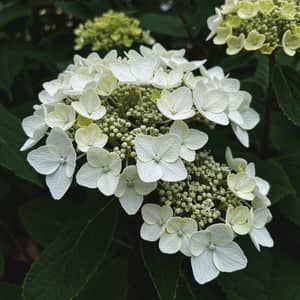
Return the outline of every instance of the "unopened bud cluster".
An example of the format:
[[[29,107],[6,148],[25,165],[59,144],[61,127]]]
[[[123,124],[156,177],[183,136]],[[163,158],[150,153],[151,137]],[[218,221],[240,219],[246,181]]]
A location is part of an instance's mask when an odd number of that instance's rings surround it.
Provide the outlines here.
[[[95,20],[89,20],[83,24],[80,24],[78,28],[74,32],[76,36],[75,43],[75,49],[78,50],[90,44],[92,51],[104,50],[108,50],[113,48],[117,48],[121,49],[126,48],[130,48],[133,44],[137,44],[141,43],[146,44],[153,44],[154,40],[150,35],[149,31],[145,31],[141,28],[139,19],[128,17],[125,13],[121,12],[120,13],[110,10],[101,16],[93,19]]]
[[[193,163],[186,163],[186,167],[188,172],[188,178],[184,181],[173,183],[162,182],[159,188],[159,196],[160,194],[162,204],[172,206],[176,216],[185,217],[189,217],[196,220],[200,228],[204,228],[213,223],[224,219],[228,207],[237,207],[241,205],[241,200],[232,193],[228,187],[227,182],[227,177],[231,172],[229,167],[219,163],[214,160],[213,156],[206,151],[197,152],[196,159]]]
[[[271,54],[277,48],[282,47],[286,54],[291,56],[295,55],[300,46],[300,5],[298,0],[226,0],[224,5],[216,9],[216,14],[208,19],[208,25],[211,32],[208,39],[214,37],[214,43],[218,45],[227,44],[227,54],[231,55],[235,55],[243,49],[250,51],[258,50],[264,54]]]

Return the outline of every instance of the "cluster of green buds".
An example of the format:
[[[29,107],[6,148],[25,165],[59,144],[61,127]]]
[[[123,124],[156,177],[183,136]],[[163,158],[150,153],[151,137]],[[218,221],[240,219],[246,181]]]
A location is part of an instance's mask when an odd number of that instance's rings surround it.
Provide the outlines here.
[[[300,2],[297,0],[226,0],[224,5],[216,9],[216,15],[212,16],[208,20],[208,26],[211,32],[207,39],[215,38],[213,40],[216,45],[227,44],[227,55],[235,55],[243,49],[249,51],[254,51],[258,50],[262,53],[268,55],[272,54],[275,49],[282,47],[285,53],[290,56],[294,56],[300,47]]]
[[[227,177],[231,174],[231,170],[227,165],[216,162],[213,156],[206,151],[201,151],[196,154],[196,160],[192,163],[186,163],[188,174],[187,179],[183,181],[174,183],[162,182],[159,186],[159,193],[162,204],[171,206],[176,216],[183,217],[188,217],[197,221],[199,228],[204,228],[213,223],[220,222],[225,219],[226,212],[229,207],[240,207],[241,201],[229,188],[227,184]]]
[[[135,44],[153,44],[154,40],[151,36],[149,31],[145,31],[141,28],[139,19],[128,17],[124,12],[116,12],[112,10],[109,10],[101,16],[87,21],[83,24],[81,24],[76,28],[74,32],[76,36],[75,43],[75,50],[81,50],[84,46],[91,45],[91,51],[108,50],[115,48],[120,49],[129,48]]]

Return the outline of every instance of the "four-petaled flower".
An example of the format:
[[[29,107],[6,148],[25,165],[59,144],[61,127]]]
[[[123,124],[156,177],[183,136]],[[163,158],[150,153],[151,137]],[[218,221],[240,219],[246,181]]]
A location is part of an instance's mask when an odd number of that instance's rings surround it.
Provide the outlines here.
[[[164,90],[162,91],[160,99],[157,102],[157,106],[161,113],[168,118],[172,120],[182,120],[191,118],[195,115],[195,111],[193,109],[193,102],[191,90],[185,87],[181,87],[171,92]]]
[[[190,240],[190,250],[192,254],[191,261],[192,268],[195,279],[199,284],[204,284],[214,279],[222,272],[232,272],[246,268],[247,263],[247,259],[238,244],[233,241],[234,235],[231,227],[225,224],[215,224],[208,227],[206,230],[197,232],[193,234]]]
[[[81,167],[76,176],[77,184],[90,188],[98,188],[104,195],[109,196],[113,195],[118,185],[119,181],[119,177],[121,170],[121,160],[119,156],[115,153],[111,153],[103,149],[94,147],[89,149],[87,153],[87,162]]]
[[[187,176],[187,171],[182,161],[179,157],[180,153],[180,140],[175,134],[167,134],[166,135],[155,137],[144,135],[137,135],[135,139],[135,148],[137,155],[137,168],[139,176],[144,182],[155,182],[161,179],[162,181],[174,182],[184,180]]]
[[[195,160],[196,153],[195,150],[199,150],[199,149],[203,148],[208,141],[208,135],[205,133],[195,129],[189,129],[188,125],[183,121],[177,120],[171,125],[170,129],[170,133],[177,135],[180,140],[181,144],[180,151],[180,157],[185,160],[191,162]]]
[[[40,147],[28,153],[27,159],[29,163],[37,172],[46,176],[46,183],[54,199],[61,199],[71,185],[76,163],[76,153],[70,140],[66,133],[61,128],[53,128],[46,141],[46,145]]]
[[[98,120],[102,118],[106,113],[106,109],[105,107],[101,105],[101,102],[99,97],[94,90],[88,90],[82,94],[79,98],[79,101],[72,102],[72,106],[75,110],[76,112],[85,117],[89,119],[96,120]]]
[[[87,152],[90,148],[95,147],[103,148],[106,144],[108,141],[108,136],[102,132],[96,124],[90,124],[89,126],[81,128],[78,129],[75,134],[75,140],[77,144],[78,148],[81,152]]]
[[[193,219],[190,218],[172,217],[167,222],[165,231],[160,238],[159,245],[160,250],[164,253],[171,254],[177,253],[178,251],[182,252],[185,256],[192,256],[189,248],[189,244],[192,234],[196,232],[198,227],[197,222]]]
[[[151,183],[145,183],[139,178],[136,166],[131,165],[125,168],[120,177],[119,183],[115,192],[115,194],[119,199],[121,205],[128,215],[133,215],[137,213],[141,206],[143,202],[143,197],[149,194],[157,188],[157,182]]]
[[[167,221],[173,216],[173,211],[171,207],[166,205],[162,207],[156,204],[148,203],[150,204],[145,204],[142,208],[142,217],[144,222],[140,230],[140,234],[142,238],[146,241],[153,242],[159,240],[159,239],[165,231]]]

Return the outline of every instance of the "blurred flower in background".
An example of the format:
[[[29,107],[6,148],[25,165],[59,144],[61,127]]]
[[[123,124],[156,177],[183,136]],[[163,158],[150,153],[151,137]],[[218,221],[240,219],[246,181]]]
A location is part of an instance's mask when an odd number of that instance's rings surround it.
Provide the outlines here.
[[[114,48],[120,49],[125,48],[129,48],[136,44],[145,44],[150,45],[154,43],[154,40],[151,36],[149,31],[143,30],[140,26],[140,21],[137,19],[129,17],[124,12],[116,12],[112,10],[109,10],[101,16],[87,21],[83,24],[80,24],[74,31],[76,36],[75,43],[75,50],[79,50],[88,45],[90,45],[93,51],[104,50],[108,50]]]
[[[296,55],[296,50],[300,48],[300,8],[299,1],[293,0],[226,0],[224,5],[216,9],[216,15],[212,16],[208,18],[208,26],[211,32],[208,37],[208,40],[214,37],[213,42],[217,45],[227,44],[227,55],[235,55],[243,49],[250,51],[260,50],[261,53],[269,55],[277,48],[282,47],[285,53],[290,56]]]

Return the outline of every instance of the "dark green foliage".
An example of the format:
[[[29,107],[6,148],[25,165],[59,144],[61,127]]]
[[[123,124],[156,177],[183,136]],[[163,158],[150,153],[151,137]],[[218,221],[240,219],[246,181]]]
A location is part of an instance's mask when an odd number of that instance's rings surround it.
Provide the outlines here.
[[[112,0],[60,1],[39,0],[35,1],[1,1],[0,10],[0,281],[0,300],[127,300],[278,300],[300,300],[300,263],[299,259],[300,209],[300,70],[299,56],[290,59],[281,51],[276,52],[274,67],[270,66],[269,57],[254,53],[243,52],[231,57],[226,56],[224,48],[205,41],[208,32],[206,20],[223,1],[219,0],[175,0],[169,10],[161,11],[159,0]],[[207,66],[220,65],[233,76],[241,79],[242,87],[254,96],[253,105],[260,113],[263,122],[251,133],[251,149],[245,149],[237,143],[230,129],[218,127],[216,131],[210,133],[209,147],[216,158],[224,160],[225,146],[230,145],[234,152],[256,163],[257,175],[268,180],[272,188],[270,194],[274,218],[269,227],[275,241],[276,248],[258,253],[250,243],[241,244],[249,259],[248,269],[232,274],[222,274],[218,280],[205,286],[199,286],[193,281],[189,259],[179,255],[169,256],[159,253],[158,245],[140,241],[139,230],[141,219],[139,214],[135,217],[125,216],[114,199],[102,198],[99,193],[73,187],[61,201],[51,200],[42,178],[33,171],[26,161],[26,155],[18,150],[26,139],[21,127],[21,119],[30,114],[43,82],[52,79],[72,61],[74,42],[73,30],[79,23],[100,15],[108,9],[121,10],[139,19],[144,29],[149,29],[157,40],[168,48],[186,47],[189,59],[208,58]],[[271,111],[270,128],[265,127],[265,103],[268,93],[273,97],[267,109]],[[269,149],[265,149],[263,136],[269,136]],[[88,55],[86,49],[79,54]]]

